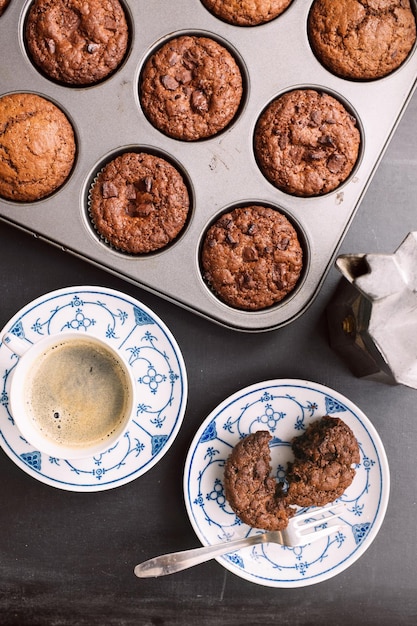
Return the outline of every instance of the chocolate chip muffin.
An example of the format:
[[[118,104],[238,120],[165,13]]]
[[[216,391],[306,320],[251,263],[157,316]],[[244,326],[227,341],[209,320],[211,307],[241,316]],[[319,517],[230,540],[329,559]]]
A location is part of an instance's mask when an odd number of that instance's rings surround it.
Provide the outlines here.
[[[28,13],[25,30],[26,42],[29,54],[35,65],[49,78],[68,85],[91,85],[106,78],[119,67],[127,51],[129,32],[125,14],[119,0],[34,0]]]
[[[310,424],[304,434],[294,439],[291,446],[295,456],[294,462],[289,463],[286,476],[288,483],[287,497],[290,503],[305,507],[314,505],[323,506],[341,497],[347,488],[352,482],[356,472],[353,465],[360,462],[359,446],[351,429],[340,418],[326,416]]]
[[[101,236],[116,249],[132,254],[142,254],[158,250],[166,246],[176,238],[185,225],[188,215],[190,203],[187,187],[179,171],[167,161],[151,154],[129,152],[116,157],[101,170],[91,189],[89,207],[91,218],[96,229]]]
[[[286,474],[286,484],[279,482],[271,475],[272,471],[269,444],[272,438],[268,431],[258,431],[243,438],[235,445],[225,463],[224,480],[225,496],[232,509],[241,520],[250,526],[266,530],[283,530],[296,511],[296,507],[325,506],[340,497],[352,482],[356,472],[353,465],[360,462],[359,446],[351,429],[340,418],[325,416],[311,423],[302,435],[293,439],[292,448],[295,458],[288,466]]]
[[[140,98],[143,111],[151,123],[164,134],[180,140],[193,141],[213,136],[225,128],[236,115],[241,101],[243,90],[242,76],[238,65],[230,52],[217,42],[207,37],[181,36],[166,43],[153,54],[146,63],[142,73],[140,84]]]
[[[231,24],[239,26],[253,26],[268,22],[277,17],[291,4],[292,0],[258,0],[255,2],[252,0],[201,0],[203,5],[216,16],[225,21]]]
[[[280,484],[271,475],[269,440],[273,439],[268,431],[257,431],[240,440],[233,449],[225,464],[224,481],[225,495],[232,509],[243,522],[253,527],[269,530],[282,530],[288,525],[288,521],[295,513],[296,509],[289,506],[282,493]]]
[[[41,199],[56,191],[68,178],[75,160],[76,146],[73,128],[64,113],[49,100],[32,93],[14,93],[0,97],[0,196],[9,200],[29,202]]]
[[[205,236],[202,248],[202,264],[204,278],[219,297],[232,307],[253,311],[262,309],[277,303],[293,290],[299,279],[303,265],[303,252],[295,229],[286,217],[276,210],[268,207],[255,205],[236,209],[223,215],[210,227]]]
[[[272,102],[260,116],[255,130],[254,143],[255,155],[259,166],[265,177],[276,187],[287,193],[302,197],[322,195],[335,189],[348,178],[358,159],[360,144],[360,134],[355,119],[338,100],[328,94],[309,89],[301,89],[287,92]]]
[[[348,79],[369,80],[384,77],[399,67],[408,56],[416,40],[416,26],[415,19],[409,0],[337,0],[314,0],[308,19],[309,36],[312,48],[317,57],[325,67],[335,74]]]

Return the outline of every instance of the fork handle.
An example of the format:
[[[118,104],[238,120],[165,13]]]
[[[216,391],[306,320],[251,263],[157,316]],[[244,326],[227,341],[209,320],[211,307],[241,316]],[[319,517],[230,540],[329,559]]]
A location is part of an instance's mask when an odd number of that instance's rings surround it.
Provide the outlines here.
[[[201,547],[197,548],[159,556],[146,561],[136,566],[134,572],[136,576],[142,578],[163,576],[183,570],[212,559],[218,556],[250,546],[268,541],[268,533],[263,533],[244,538],[234,540],[229,542]]]

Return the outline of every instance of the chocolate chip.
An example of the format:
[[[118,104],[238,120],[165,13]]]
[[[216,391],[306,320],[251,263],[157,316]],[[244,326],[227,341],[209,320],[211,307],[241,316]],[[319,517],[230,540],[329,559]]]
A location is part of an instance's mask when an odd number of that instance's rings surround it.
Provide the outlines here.
[[[106,199],[114,197],[118,197],[118,190],[116,186],[110,181],[104,181],[102,185],[102,194],[104,199]]]
[[[173,91],[177,89],[179,85],[178,81],[173,77],[169,75],[163,75],[161,78],[161,82],[165,89]]]
[[[334,153],[334,154],[330,156],[327,162],[327,167],[331,173],[336,174],[340,172],[343,168],[345,164],[345,160],[346,160],[344,156],[340,154]]]
[[[87,46],[87,52],[91,54],[92,54],[98,50],[99,46],[99,44],[95,43],[89,43]]]
[[[273,272],[272,273],[272,279],[275,283],[279,289],[283,289],[287,286],[287,282],[285,278],[286,271],[286,267],[285,263],[279,263],[277,264],[276,264]]]
[[[198,112],[205,112],[209,110],[209,106],[208,101],[206,96],[202,90],[194,90],[191,96],[191,105],[194,110]]]
[[[117,22],[113,19],[110,17],[106,17],[104,20],[104,27],[109,30],[113,31],[117,31]]]
[[[171,66],[175,65],[178,61],[179,57],[178,53],[174,50],[170,50],[170,52],[167,58],[167,60],[170,66]]]
[[[136,205],[135,210],[133,214],[133,216],[138,216],[145,217],[151,214],[155,209],[155,207],[153,203],[140,203]]]
[[[318,110],[313,110],[310,115],[310,118],[313,123],[318,126],[320,125],[322,117],[321,114],[322,113]]]
[[[334,141],[331,135],[325,134],[326,135],[322,135],[318,140],[318,142],[322,145],[332,147],[335,145]]]
[[[247,231],[248,234],[251,235],[255,234],[257,232],[258,228],[256,224],[255,223],[251,223],[248,228]]]
[[[326,156],[326,153],[322,150],[311,150],[313,151],[308,151],[306,155],[306,160],[311,161],[318,161],[322,159]]]
[[[242,260],[248,262],[255,261],[258,259],[258,255],[257,250],[253,247],[246,246],[243,248],[242,255]]]
[[[152,189],[153,181],[153,180],[151,176],[146,176],[143,180],[143,184],[146,191],[146,192],[150,193]]]
[[[230,217],[225,216],[221,221],[221,225],[225,228],[229,229],[232,228],[233,224],[233,219],[229,216]]]
[[[283,237],[277,242],[276,246],[278,250],[284,251],[287,249],[290,242],[290,238],[288,237]]]
[[[192,78],[192,72],[186,68],[182,68],[175,74],[175,78],[179,83],[183,84],[187,84],[191,82]]]
[[[198,61],[192,54],[188,49],[184,54],[183,57],[183,64],[186,68],[191,70],[196,68],[198,64]]]
[[[237,283],[243,288],[247,288],[250,289],[255,288],[256,284],[251,275],[247,272],[244,272],[239,275]]]
[[[238,240],[233,237],[232,233],[228,232],[226,235],[226,242],[232,245],[236,245],[238,242]]]
[[[131,217],[146,217],[152,213],[155,209],[154,203],[138,200],[137,202],[133,201],[128,204],[126,211]]]

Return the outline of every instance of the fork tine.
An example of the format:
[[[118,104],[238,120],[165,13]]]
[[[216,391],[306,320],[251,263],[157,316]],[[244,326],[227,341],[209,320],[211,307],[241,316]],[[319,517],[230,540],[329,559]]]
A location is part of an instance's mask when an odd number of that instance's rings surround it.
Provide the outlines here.
[[[305,545],[312,542],[327,537],[331,534],[335,533],[345,527],[339,517],[345,509],[345,505],[340,502],[336,502],[321,508],[310,509],[304,513],[297,515],[291,519],[290,541],[292,545]]]
[[[312,520],[296,528],[297,535],[303,536],[315,534],[320,531],[323,526],[328,527],[333,527],[342,524],[341,520],[336,516],[328,517]],[[311,531],[315,528],[316,530]]]
[[[323,507],[311,508],[305,512],[294,516],[291,521],[292,525],[299,528],[308,528],[317,525],[322,521],[328,520],[333,518],[337,518],[345,510],[345,504],[341,502],[335,502],[337,503],[332,503]],[[312,521],[305,522],[305,520],[310,520]],[[322,517],[316,517],[320,515]],[[330,513],[330,515],[326,514]]]
[[[308,543],[322,539],[328,537],[328,536],[346,528],[346,525],[338,523],[340,524],[330,524],[323,528],[319,530],[309,533],[299,535],[299,539],[296,545],[299,546],[305,545]]]

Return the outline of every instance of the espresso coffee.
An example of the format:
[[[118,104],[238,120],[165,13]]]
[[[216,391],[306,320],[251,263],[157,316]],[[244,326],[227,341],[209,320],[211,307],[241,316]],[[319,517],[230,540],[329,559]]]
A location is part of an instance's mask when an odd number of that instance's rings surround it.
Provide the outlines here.
[[[43,436],[56,444],[76,448],[88,447],[103,442],[122,426],[129,407],[129,388],[127,378],[122,364],[112,353],[88,338],[68,342],[64,339],[40,355],[30,371],[24,392],[28,413],[35,427],[42,432]]]

